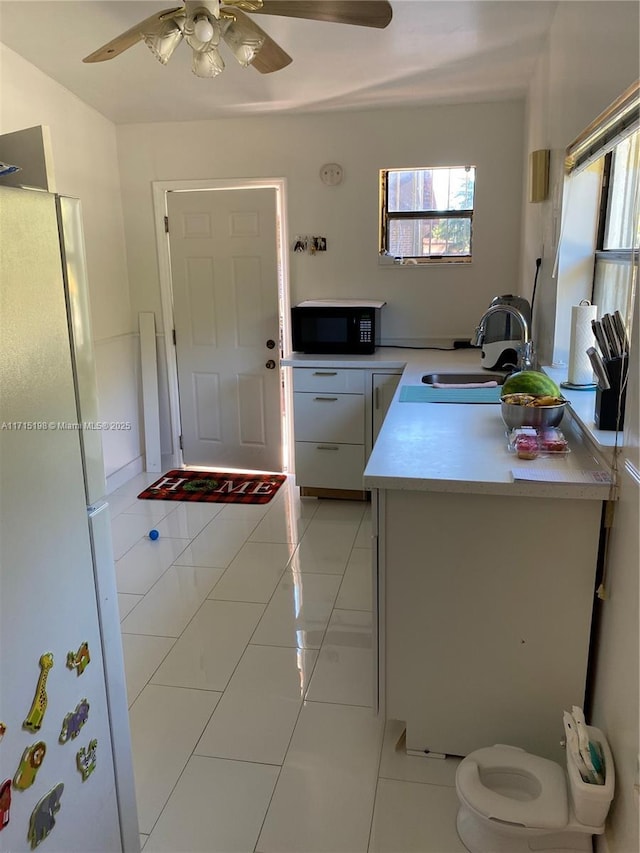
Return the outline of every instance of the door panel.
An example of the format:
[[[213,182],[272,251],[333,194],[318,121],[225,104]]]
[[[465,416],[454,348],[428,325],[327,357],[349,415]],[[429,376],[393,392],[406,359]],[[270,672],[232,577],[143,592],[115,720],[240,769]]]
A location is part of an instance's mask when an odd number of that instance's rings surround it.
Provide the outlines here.
[[[188,258],[186,262],[185,295],[187,302],[186,308],[188,313],[184,319],[189,321],[191,336],[191,345],[196,346],[216,346],[216,333],[215,318],[216,314],[215,295],[211,285],[213,278],[213,265],[211,259]]]
[[[267,367],[275,352],[267,348],[268,339],[279,340],[279,320],[276,200],[274,188],[167,193],[179,389],[183,442],[184,464],[282,471],[280,370]]]
[[[222,434],[221,423],[221,411],[219,387],[219,375],[211,373],[202,374],[193,372],[192,376],[193,388],[191,399],[193,406],[192,416],[195,438],[199,441],[221,441]],[[185,416],[189,417],[189,412],[183,411],[183,425]]]
[[[261,445],[266,442],[266,435],[264,414],[265,408],[265,385],[263,377],[251,375],[238,376],[238,398],[240,410],[240,419],[241,437],[244,443]]]

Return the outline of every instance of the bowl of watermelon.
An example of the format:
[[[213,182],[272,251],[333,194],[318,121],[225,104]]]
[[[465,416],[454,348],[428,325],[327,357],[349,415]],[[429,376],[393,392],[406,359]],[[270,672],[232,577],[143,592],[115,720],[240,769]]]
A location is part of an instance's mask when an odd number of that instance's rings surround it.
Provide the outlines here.
[[[501,413],[505,425],[511,429],[525,426],[542,427],[557,427],[562,420],[567,403],[555,382],[542,372],[530,370],[513,373],[504,381],[501,397]]]

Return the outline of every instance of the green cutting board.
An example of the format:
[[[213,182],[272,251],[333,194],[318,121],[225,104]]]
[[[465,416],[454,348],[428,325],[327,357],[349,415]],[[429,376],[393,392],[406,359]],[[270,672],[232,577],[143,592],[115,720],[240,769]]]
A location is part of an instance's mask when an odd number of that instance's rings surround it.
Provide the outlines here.
[[[401,388],[399,402],[451,403],[478,403],[483,404],[500,402],[501,387],[460,389],[448,388],[435,388],[424,385],[409,385]]]

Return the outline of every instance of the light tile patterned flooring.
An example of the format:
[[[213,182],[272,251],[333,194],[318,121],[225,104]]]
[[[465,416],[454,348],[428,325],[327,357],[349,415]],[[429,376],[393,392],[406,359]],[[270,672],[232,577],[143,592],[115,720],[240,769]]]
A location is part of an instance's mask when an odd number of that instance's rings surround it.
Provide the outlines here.
[[[299,490],[288,480],[269,504],[260,506],[136,500],[138,492],[157,477],[145,473],[110,495],[141,842],[146,853],[237,853],[465,853],[456,833],[455,759],[438,760],[409,756],[395,748],[404,726],[395,720],[386,723],[373,714],[370,507],[367,503],[299,498]],[[158,541],[147,538],[151,527],[160,532]]]

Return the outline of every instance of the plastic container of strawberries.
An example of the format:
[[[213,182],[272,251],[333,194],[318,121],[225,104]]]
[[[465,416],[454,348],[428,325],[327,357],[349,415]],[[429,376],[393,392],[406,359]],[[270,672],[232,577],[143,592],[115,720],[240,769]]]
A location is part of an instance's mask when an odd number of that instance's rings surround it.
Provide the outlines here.
[[[519,459],[528,459],[566,457],[570,452],[567,440],[560,429],[549,427],[519,427],[507,432],[508,447],[509,451],[514,453]]]

